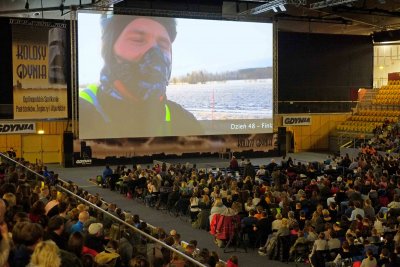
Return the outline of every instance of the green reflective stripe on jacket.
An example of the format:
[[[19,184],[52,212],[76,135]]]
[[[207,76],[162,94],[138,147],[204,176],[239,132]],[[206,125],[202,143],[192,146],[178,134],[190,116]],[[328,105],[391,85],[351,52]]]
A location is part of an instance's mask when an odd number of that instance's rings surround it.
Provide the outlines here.
[[[100,108],[100,106],[98,106],[97,97],[98,86],[94,84],[90,84],[84,89],[79,91],[79,97],[85,100],[98,108]],[[166,103],[165,105],[165,120],[166,122],[170,122],[171,120],[171,114],[169,106]]]
[[[88,85],[87,89],[91,90],[94,94],[95,95],[97,95],[98,87],[98,86],[94,84],[89,84],[91,85]]]
[[[170,122],[171,121],[171,117],[170,110],[167,104],[165,104],[165,120],[166,122]]]
[[[83,99],[92,104],[94,104],[93,101],[92,97],[84,90],[79,92],[79,97]]]
[[[94,104],[95,99],[94,101],[93,96],[94,98],[97,94],[98,88],[99,87],[94,84],[91,84],[87,86],[88,87],[84,89],[79,91],[79,97],[83,99],[92,104]]]

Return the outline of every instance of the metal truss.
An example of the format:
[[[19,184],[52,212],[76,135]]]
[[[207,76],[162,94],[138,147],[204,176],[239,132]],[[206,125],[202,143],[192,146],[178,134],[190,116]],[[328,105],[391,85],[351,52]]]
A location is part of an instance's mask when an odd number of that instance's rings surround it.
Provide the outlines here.
[[[310,5],[310,9],[319,9],[333,6],[346,4],[358,1],[359,0],[325,0],[320,2],[312,3]]]
[[[240,14],[249,14],[254,15],[263,13],[271,10],[275,12],[281,11],[284,12],[286,11],[285,5],[287,4],[296,5],[294,6],[306,5],[306,0],[273,0],[265,3],[261,5],[245,11]]]

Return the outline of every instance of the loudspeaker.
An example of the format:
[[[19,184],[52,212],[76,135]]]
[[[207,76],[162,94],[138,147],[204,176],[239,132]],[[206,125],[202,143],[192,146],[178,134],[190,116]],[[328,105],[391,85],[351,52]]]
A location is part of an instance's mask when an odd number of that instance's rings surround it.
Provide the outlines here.
[[[73,133],[71,132],[64,132],[63,137],[63,149],[64,153],[73,153]]]
[[[278,127],[278,151],[280,156],[285,156],[286,154],[286,127]]]
[[[73,153],[64,153],[63,156],[63,165],[65,168],[69,168],[73,167]]]
[[[286,136],[286,127],[278,127],[278,136]]]
[[[64,167],[72,167],[73,165],[73,133],[71,132],[64,132],[63,137],[63,163]]]

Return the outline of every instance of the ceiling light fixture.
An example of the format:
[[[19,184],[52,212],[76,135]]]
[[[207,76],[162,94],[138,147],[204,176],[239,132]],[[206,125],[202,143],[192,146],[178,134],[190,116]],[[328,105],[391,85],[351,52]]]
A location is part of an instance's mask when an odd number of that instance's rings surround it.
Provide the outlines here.
[[[347,4],[358,1],[359,0],[324,0],[326,1],[321,1],[313,3],[310,4],[310,9],[319,9],[333,6]]]
[[[288,3],[287,2],[286,0],[275,0],[271,1],[256,7],[249,10],[245,13],[254,14],[260,14],[271,10],[275,12],[278,12],[278,8],[282,11],[286,11],[286,8],[283,6]]]
[[[25,7],[26,10],[29,10],[29,0],[26,0]]]

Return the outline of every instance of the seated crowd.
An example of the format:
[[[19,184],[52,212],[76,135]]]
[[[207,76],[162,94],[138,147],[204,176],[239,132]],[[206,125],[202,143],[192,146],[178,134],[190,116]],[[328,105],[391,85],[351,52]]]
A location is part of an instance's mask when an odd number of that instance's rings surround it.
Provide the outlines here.
[[[105,203],[98,195],[92,195],[70,182],[66,183],[58,179],[57,175],[49,171],[45,167],[20,161],[21,163],[45,177],[42,180],[24,168],[5,163],[0,163],[0,267],[54,267],[65,266],[69,267],[116,266],[142,267],[151,266],[195,266],[195,264],[187,260],[178,253],[164,247],[127,226],[118,223],[108,214],[101,212],[102,209],[140,230],[195,259],[206,266],[238,266],[236,256],[232,257],[226,264],[219,261],[218,254],[205,248],[197,249],[197,241],[193,240],[188,243],[181,243],[179,233],[172,231],[168,233],[161,228],[153,227],[140,220],[139,215],[132,215],[123,211],[114,204]],[[81,202],[79,198],[58,189],[55,185],[60,185],[94,205],[89,205]]]
[[[305,164],[284,158],[279,166],[274,160],[256,170],[248,159],[242,168],[233,157],[230,168],[223,170],[207,171],[186,165],[177,164],[169,166],[156,164],[145,168],[135,166],[131,169],[120,167],[100,177],[99,181],[107,183],[112,190],[117,190],[131,198],[141,198],[146,205],[168,210],[177,215],[186,215],[191,219],[193,227],[207,230],[214,236],[217,245],[222,246],[241,243],[254,248],[259,248],[259,254],[278,260],[310,261],[313,266],[351,266],[359,264],[363,266],[400,266],[400,163],[398,158],[390,155],[379,155],[375,152],[364,153],[360,148],[360,155],[352,160],[349,156],[329,158],[323,162],[313,162]]]
[[[395,123],[391,123],[387,119],[382,126],[375,128],[373,132],[374,136],[368,143],[369,146],[375,150],[381,151],[399,153],[400,151],[400,141],[399,137],[400,133],[400,122]]]
[[[259,254],[277,260],[309,261],[314,266],[352,266],[357,263],[362,266],[400,266],[400,162],[396,156],[378,154],[379,144],[393,144],[391,148],[397,149],[398,135],[397,125],[388,125],[379,132],[379,139],[372,139],[367,146],[363,146],[358,157],[351,160],[349,156],[329,158],[323,162],[296,163],[290,158],[283,158],[279,166],[274,160],[256,170],[249,160],[239,162],[233,157],[229,169],[208,171],[187,165],[175,165],[133,166],[131,170],[121,166],[114,170],[107,166],[102,176],[98,178],[99,184],[108,186],[112,190],[118,190],[129,198],[141,199],[146,205],[169,211],[174,215],[189,216],[193,227],[209,231],[215,238],[216,245],[239,244],[259,249]],[[115,223],[112,218],[56,188],[58,177],[42,166],[23,162],[28,167],[45,176],[44,181],[38,181],[36,176],[22,168],[2,163],[0,169],[0,266],[191,266],[189,262],[179,255],[140,235],[132,229]],[[107,204],[97,195],[92,195],[71,183],[65,183],[64,187],[93,204],[103,209],[170,246],[177,248],[207,266],[225,266],[218,259],[217,253],[204,249],[196,249],[196,240],[181,245],[179,234],[174,231],[168,234],[162,228],[154,228],[139,220],[139,216],[124,212],[114,204]],[[237,266],[237,258],[233,257],[227,262],[227,266]]]

